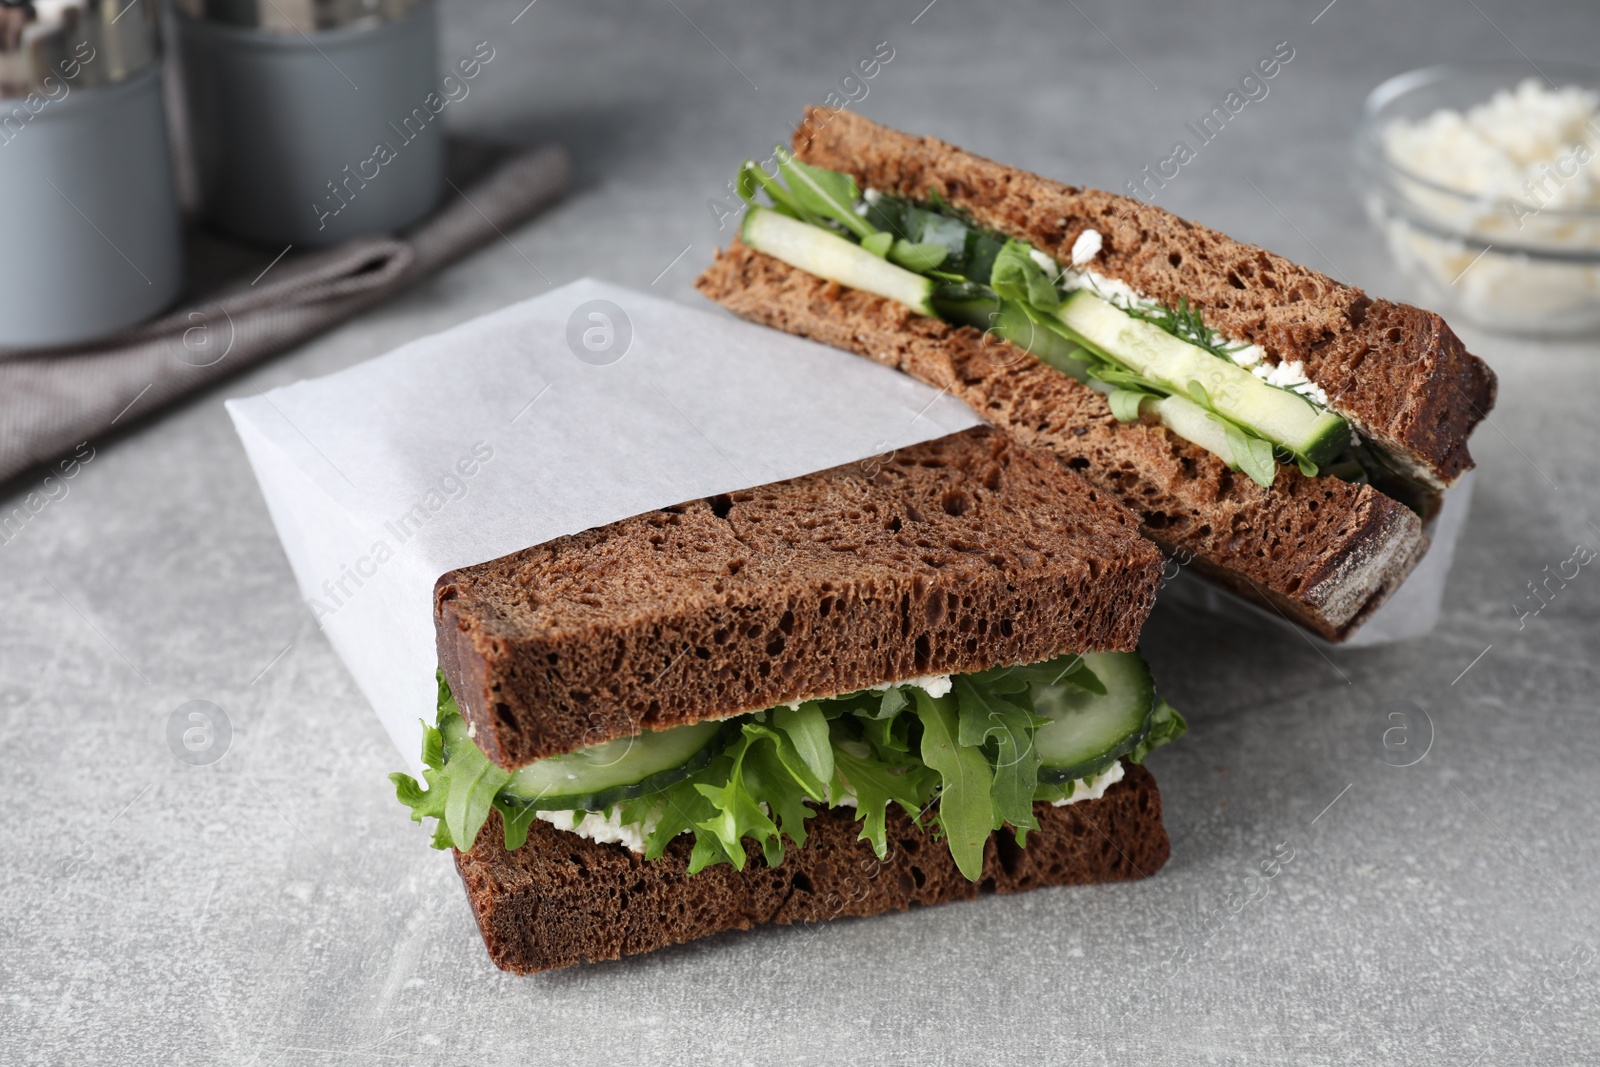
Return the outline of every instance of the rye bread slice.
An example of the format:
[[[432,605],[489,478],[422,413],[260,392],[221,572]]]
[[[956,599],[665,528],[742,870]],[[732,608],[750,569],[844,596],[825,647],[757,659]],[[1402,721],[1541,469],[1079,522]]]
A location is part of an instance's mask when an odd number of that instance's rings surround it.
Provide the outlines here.
[[[990,161],[935,139],[903,134],[850,112],[812,106],[794,133],[794,151],[802,161],[851,174],[861,187],[924,201],[932,190],[985,226],[1028,242],[1066,264],[1078,235],[1091,228],[1102,234],[1103,250],[1090,267],[1172,307],[1182,298],[1203,311],[1206,323],[1226,336],[1260,345],[1270,362],[1301,361],[1307,376],[1326,391],[1333,409],[1400,461],[1412,477],[1435,488],[1445,488],[1473,465],[1467,446],[1468,435],[1494,404],[1497,385],[1493,372],[1466,348],[1436,313],[1368,297],[1364,292],[1138,200],[1097,190],[1066,185]]]
[[[977,897],[981,892],[1014,893],[1041,887],[1133,880],[1155,873],[1168,859],[1169,843],[1161,818],[1161,799],[1152,775],[1140,765],[1126,765],[1126,776],[1098,799],[1060,807],[1036,803],[1039,828],[1021,849],[1007,829],[993,834],[986,845],[982,880],[970,883],[958,871],[944,843],[934,839],[929,820],[919,827],[893,804],[887,816],[889,853],[880,861],[859,834],[853,808],[826,809],[807,822],[809,837],[802,849],[789,844],[782,865],[769,869],[753,846],[743,873],[724,863],[687,875],[691,838],[679,837],[659,860],[649,861],[617,844],[599,844],[535,820],[526,843],[514,852],[505,850],[499,813],[490,815],[470,852],[453,854],[491,960],[504,970],[522,974],[642,953],[727,931],[767,924],[811,923],[843,916],[864,916]]]
[[[923,676],[1039,661],[1070,651],[1132,650],[1152,603],[1162,563],[1158,551],[1139,536],[1135,516],[1053,460],[983,426],[856,464],[630,518],[441,576],[434,591],[439,662],[478,744],[491,760],[508,769],[605,740]]]
[[[918,315],[898,303],[821,279],[735,242],[695,283],[702,293],[748,319],[866,356],[949,392],[1022,442],[1051,453],[1140,516],[1142,531],[1171,554],[1256,602],[1266,604],[1332,641],[1344,638],[1402,582],[1427,547],[1420,520],[1409,509],[1372,488],[1327,477],[1308,479],[1292,468],[1281,468],[1270,491],[1228,468],[1214,455],[1176,436],[1152,419],[1124,425],[1114,418],[1104,397],[1021,351],[973,329]]]

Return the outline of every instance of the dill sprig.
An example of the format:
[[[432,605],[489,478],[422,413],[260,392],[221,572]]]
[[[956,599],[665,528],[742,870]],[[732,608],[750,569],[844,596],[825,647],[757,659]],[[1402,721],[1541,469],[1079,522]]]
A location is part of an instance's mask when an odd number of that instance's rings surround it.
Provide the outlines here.
[[[1132,304],[1124,309],[1130,316],[1152,324],[1179,339],[1204,349],[1221,358],[1231,360],[1231,354],[1248,346],[1242,344],[1230,346],[1224,343],[1219,334],[1206,325],[1199,309],[1191,306],[1185,298],[1180,298],[1175,308],[1163,305],[1143,306]]]

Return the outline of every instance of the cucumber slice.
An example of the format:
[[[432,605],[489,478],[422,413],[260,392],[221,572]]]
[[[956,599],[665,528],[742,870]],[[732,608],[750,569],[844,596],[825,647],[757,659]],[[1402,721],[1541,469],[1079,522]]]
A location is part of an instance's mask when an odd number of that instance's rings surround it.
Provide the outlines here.
[[[1139,653],[1088,653],[1082,658],[1107,690],[1103,696],[1065,683],[1031,685],[1033,711],[1052,721],[1037,730],[1034,741],[1041,760],[1039,779],[1042,783],[1057,784],[1096,776],[1138,745],[1148,734],[1156,701],[1154,682]]]
[[[1206,409],[1184,397],[1174,395],[1145,401],[1147,411],[1153,411],[1167,428],[1177,435],[1215,454],[1232,469],[1238,469],[1238,464],[1234,457],[1224,427],[1215,420]]]
[[[707,766],[725,745],[733,731],[725,731],[725,722],[704,722],[626,737],[535,762],[515,770],[499,794],[503,799],[543,810],[600,811],[620,802],[658,792]],[[445,726],[446,752],[458,744],[471,744],[464,722],[458,718]]]
[[[1068,297],[1056,313],[1072,332],[1105,357],[1179,394],[1189,395],[1191,382],[1201,385],[1213,410],[1290,452],[1320,467],[1348,445],[1349,431],[1345,420],[1286,390],[1266,384],[1250,372],[1128,314],[1092,293],[1081,289]]]
[[[889,262],[834,233],[764,208],[751,206],[742,225],[740,237],[747,246],[781,260],[796,268],[851,288],[873,293],[901,303],[924,315],[936,316],[931,303],[936,282]]]

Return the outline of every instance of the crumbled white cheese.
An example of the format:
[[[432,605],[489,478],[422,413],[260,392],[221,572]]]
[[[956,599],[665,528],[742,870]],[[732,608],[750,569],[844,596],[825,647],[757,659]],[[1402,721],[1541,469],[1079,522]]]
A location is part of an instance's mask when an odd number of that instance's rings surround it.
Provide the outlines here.
[[[1274,365],[1264,361],[1265,354],[1259,345],[1245,345],[1223,338],[1223,346],[1230,349],[1229,358],[1237,365],[1250,370],[1256,376],[1270,384],[1288,389],[1324,407],[1328,407],[1329,401],[1324,389],[1307,379],[1302,362],[1296,361]],[[1154,309],[1158,303],[1124,283],[1093,271],[1069,268],[1063,271],[1059,284],[1064,291],[1087,289],[1123,310],[1134,308]],[[1035,250],[1030,254],[1037,258],[1043,255]]]
[[[1110,278],[1091,270],[1068,269],[1063,273],[1060,283],[1063,289],[1070,292],[1079,289],[1088,289],[1109,302],[1125,310],[1131,307],[1155,308],[1157,304],[1122,281]]]
[[[1498,90],[1486,101],[1463,111],[1443,107],[1418,120],[1396,120],[1382,132],[1387,155],[1412,173],[1474,197],[1535,200],[1540,207],[1600,207],[1600,173],[1586,165],[1600,147],[1600,92],[1574,85],[1548,89],[1540,78],[1529,77],[1516,87]]]
[[[1286,389],[1308,398],[1325,407],[1329,404],[1324,390],[1306,377],[1302,361],[1288,361],[1274,365],[1269,365],[1258,362],[1250,367],[1253,374],[1271,385]]]
[[[1253,368],[1263,362],[1264,352],[1258,345],[1251,344],[1229,351],[1229,356],[1236,365],[1246,368]]]
[[[882,691],[902,685],[913,686],[920,688],[936,699],[947,695],[953,688],[952,675],[944,674],[909,679],[901,682],[891,682],[870,687],[871,690]]]
[[[600,843],[620,843],[636,853],[644,853],[646,840],[659,822],[660,814],[653,814],[640,823],[622,823],[619,809],[613,809],[610,814],[564,811],[535,811],[535,817],[560,829]]]
[[[1099,254],[1103,246],[1103,237],[1097,230],[1091,228],[1082,232],[1075,241],[1071,250],[1070,259],[1073,267],[1081,267],[1090,262]]]
[[[1059,807],[1084,801],[1100,799],[1110,787],[1124,778],[1125,770],[1120,760],[1105,771],[1089,780],[1078,779],[1074,782],[1071,795],[1066,798],[1052,801],[1052,806]]]
[[[923,689],[935,698],[946,696],[953,688],[952,676],[948,675],[934,675],[893,682],[888,682],[868,687],[865,691],[885,691],[891,688],[908,685]],[[796,710],[808,700],[817,698],[803,698],[781,706]]]
[[[1402,267],[1420,274],[1483,321],[1542,332],[1590,322],[1600,304],[1600,268],[1592,262],[1524,254],[1517,246],[1591,252],[1600,247],[1600,128],[1600,92],[1574,85],[1554,89],[1533,77],[1463,111],[1443,107],[1417,120],[1396,120],[1381,132],[1385,154],[1393,165],[1440,188],[1400,179],[1391,194],[1404,198],[1404,207],[1390,208],[1376,189],[1367,195],[1367,209],[1384,231],[1391,251]],[[1409,216],[1421,213],[1431,225],[1415,226]]]
[[[1054,259],[1045,253],[1037,249],[1029,249],[1029,257],[1052,279],[1056,279],[1061,269]]]

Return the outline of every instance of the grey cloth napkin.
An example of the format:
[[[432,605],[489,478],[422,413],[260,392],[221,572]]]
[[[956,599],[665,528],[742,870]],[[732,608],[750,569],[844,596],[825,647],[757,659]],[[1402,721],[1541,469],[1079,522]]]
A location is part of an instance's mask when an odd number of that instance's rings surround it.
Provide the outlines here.
[[[492,165],[478,181],[454,185],[435,214],[397,238],[366,238],[314,253],[287,256],[258,275],[237,275],[210,293],[200,293],[169,314],[91,345],[51,350],[0,349],[0,484],[107,431],[119,430],[181,398],[313,336],[383,300],[514,227],[559,196],[568,182],[571,167],[563,149],[548,147],[517,152]]]

